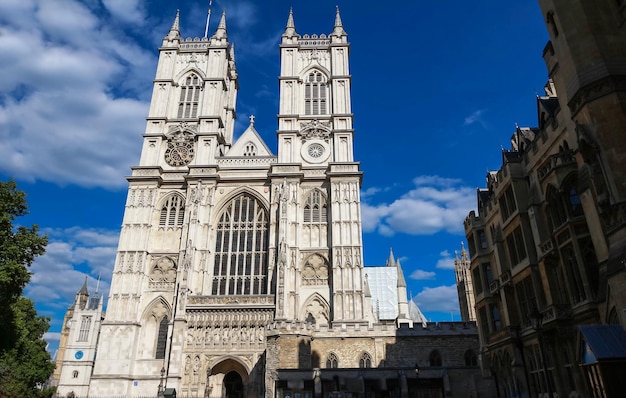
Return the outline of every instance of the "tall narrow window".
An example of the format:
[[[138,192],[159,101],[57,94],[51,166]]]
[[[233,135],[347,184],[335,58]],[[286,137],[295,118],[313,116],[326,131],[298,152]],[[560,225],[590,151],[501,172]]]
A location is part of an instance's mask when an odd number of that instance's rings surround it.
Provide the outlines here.
[[[159,226],[167,227],[182,226],[184,218],[184,200],[181,196],[177,195],[172,195],[162,204],[159,222]]]
[[[167,316],[166,316],[160,320],[157,336],[156,347],[155,359],[164,359],[165,356],[167,337],[168,326],[169,320]]]
[[[475,352],[470,349],[465,352],[464,357],[465,366],[476,366],[478,365],[477,356]]]
[[[212,294],[219,295],[267,294],[268,290],[267,281],[268,270],[267,259],[268,231],[268,213],[259,201],[252,196],[244,193],[233,198],[219,216],[216,233],[215,261],[213,276]]]
[[[202,87],[200,78],[196,74],[192,74],[187,77],[181,87],[179,105],[177,117],[180,118],[193,118],[197,117],[199,98]]]
[[[323,115],[327,114],[327,86],[325,77],[320,71],[312,71],[307,77],[305,83],[305,115]]]
[[[327,223],[327,210],[326,199],[319,190],[314,190],[308,197],[305,204],[304,209],[304,223]]]
[[[91,326],[91,316],[82,316],[81,320],[81,324],[77,341],[81,342],[85,342],[88,341],[90,328]]]

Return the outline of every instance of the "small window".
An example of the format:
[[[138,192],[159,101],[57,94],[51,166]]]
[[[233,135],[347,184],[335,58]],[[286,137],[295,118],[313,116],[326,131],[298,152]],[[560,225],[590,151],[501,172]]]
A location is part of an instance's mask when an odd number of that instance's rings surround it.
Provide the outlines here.
[[[77,341],[81,342],[85,342],[88,341],[91,324],[91,316],[82,316],[81,320],[81,324]]]
[[[308,76],[305,82],[305,115],[323,115],[327,114],[327,87],[325,78],[320,71],[313,71]]]
[[[327,358],[326,364],[326,368],[338,368],[338,358],[335,353],[330,352]]]
[[[201,81],[197,75],[192,73],[191,75],[187,77],[181,87],[179,105],[177,117],[180,118],[196,118],[197,116],[200,93],[202,89]]]
[[[78,378],[79,372],[76,370],[74,370],[72,374],[72,378],[74,378],[74,379]]]
[[[441,367],[442,365],[442,357],[438,350],[434,350],[430,353],[429,358],[429,362],[431,367]]]
[[[251,142],[250,142],[246,144],[246,145],[243,156],[247,157],[251,157],[256,156],[256,146]]]
[[[181,196],[177,195],[171,195],[164,203],[161,210],[159,221],[159,225],[163,227],[169,227],[182,226],[184,219],[184,212],[185,208],[184,204],[184,200]]]
[[[477,357],[476,353],[472,350],[470,349],[465,352],[464,357],[465,366],[474,366],[474,367],[478,365],[477,361]]]
[[[372,363],[371,357],[369,353],[366,352],[362,354],[359,363],[359,367],[362,368],[370,368],[371,366],[371,361]]]

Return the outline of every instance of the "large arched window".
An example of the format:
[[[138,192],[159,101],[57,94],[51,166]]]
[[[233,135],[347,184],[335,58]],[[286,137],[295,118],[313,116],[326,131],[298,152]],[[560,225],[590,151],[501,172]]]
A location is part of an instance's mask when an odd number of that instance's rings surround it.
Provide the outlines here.
[[[305,115],[323,115],[327,114],[327,85],[325,76],[319,71],[313,71],[306,76],[305,85]]]
[[[176,195],[170,195],[163,203],[160,214],[159,225],[163,227],[169,227],[182,226],[184,218],[184,214],[185,206],[183,197]]]
[[[331,352],[328,355],[326,363],[326,368],[338,368],[338,358],[336,354]]]
[[[267,259],[268,231],[268,212],[259,201],[251,195],[243,193],[230,200],[219,216],[216,232],[214,275],[212,294],[220,295],[267,294],[267,276],[268,272]]]
[[[193,118],[197,117],[199,98],[202,87],[202,81],[195,73],[191,73],[181,85],[180,97],[177,118]]]

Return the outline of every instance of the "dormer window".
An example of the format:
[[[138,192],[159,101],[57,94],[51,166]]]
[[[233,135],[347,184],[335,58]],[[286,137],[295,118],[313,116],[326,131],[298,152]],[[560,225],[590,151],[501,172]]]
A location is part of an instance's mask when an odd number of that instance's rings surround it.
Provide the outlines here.
[[[323,115],[327,114],[327,85],[325,77],[320,71],[313,71],[306,77],[305,86],[305,115]]]

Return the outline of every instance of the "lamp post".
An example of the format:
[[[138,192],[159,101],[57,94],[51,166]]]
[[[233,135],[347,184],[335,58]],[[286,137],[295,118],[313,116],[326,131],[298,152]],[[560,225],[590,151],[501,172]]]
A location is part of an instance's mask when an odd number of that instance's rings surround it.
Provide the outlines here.
[[[160,380],[160,384],[159,382],[157,397],[160,398],[164,398],[165,396],[165,389],[164,382],[165,372],[166,372],[164,367],[163,366],[160,372],[161,377]]]
[[[542,366],[542,370],[544,374],[544,378],[548,391],[548,395],[550,398],[554,398],[553,394],[553,390],[551,381],[551,377],[548,376],[548,372],[545,354],[543,347],[543,338],[542,334],[543,320],[543,314],[535,307],[529,315],[532,327],[536,331],[538,340],[538,344],[541,358]]]

